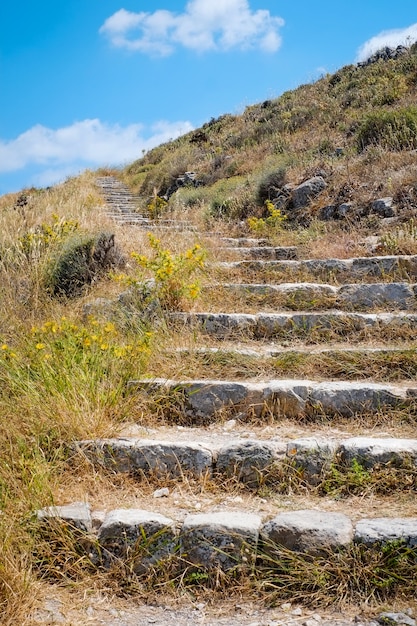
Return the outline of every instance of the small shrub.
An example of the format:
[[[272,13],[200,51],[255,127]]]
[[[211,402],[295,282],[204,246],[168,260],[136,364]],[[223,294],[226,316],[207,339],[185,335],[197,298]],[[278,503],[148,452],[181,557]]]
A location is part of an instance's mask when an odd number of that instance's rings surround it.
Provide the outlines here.
[[[151,219],[156,219],[160,217],[168,205],[168,202],[164,199],[157,195],[152,198],[152,199],[147,205],[147,209]]]
[[[380,244],[384,251],[389,254],[401,255],[404,254],[415,254],[417,251],[417,221],[413,218],[396,229],[381,236],[380,240]]]
[[[281,213],[280,209],[275,208],[274,204],[270,201],[266,199],[265,206],[268,216],[264,218],[249,217],[247,221],[250,230],[258,234],[265,234],[271,233],[271,230],[280,230],[284,221],[286,220],[286,216]]]
[[[123,274],[116,277],[117,279],[143,291],[143,287],[150,278],[153,283],[153,287],[147,299],[157,300],[162,308],[168,310],[179,310],[185,301],[196,299],[200,292],[200,286],[195,277],[196,273],[202,270],[204,266],[205,253],[198,244],[183,253],[174,254],[169,250],[162,247],[160,240],[150,233],[149,238],[150,245],[153,251],[153,256],[149,257],[135,252],[131,254],[139,269],[139,276],[129,277]]]
[[[286,183],[286,171],[284,167],[282,167],[263,176],[258,186],[256,198],[260,205],[264,205],[265,201],[276,198],[282,188]]]
[[[107,271],[121,262],[122,258],[115,246],[114,234],[102,233],[98,235],[79,234],[66,240],[64,245],[57,253],[55,257],[49,264],[47,269],[46,286],[49,292],[54,296],[72,298],[82,294],[86,286],[90,285]]]
[[[388,150],[398,150],[413,149],[417,148],[417,107],[410,107],[405,108],[392,111],[380,110],[368,114],[357,130],[357,146],[359,151],[363,151],[368,146],[379,145]]]

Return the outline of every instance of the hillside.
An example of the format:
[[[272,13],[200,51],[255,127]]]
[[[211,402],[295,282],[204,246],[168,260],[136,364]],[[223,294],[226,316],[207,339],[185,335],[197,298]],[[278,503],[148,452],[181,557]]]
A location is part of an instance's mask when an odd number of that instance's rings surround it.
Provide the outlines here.
[[[416,205],[413,149],[417,149],[416,128],[417,121],[416,98],[417,55],[415,46],[408,51],[401,50],[397,58],[386,59],[386,54],[376,55],[366,64],[346,66],[333,75],[328,75],[312,84],[304,85],[273,100],[247,107],[241,115],[224,115],[205,124],[199,129],[174,141],[156,148],[121,172],[124,181],[148,204],[154,195],[165,196],[178,177],[189,171],[194,172],[202,187],[183,189],[171,201],[167,209],[182,210],[202,205],[210,216],[240,219],[262,212],[264,199],[280,197],[280,205],[290,218],[298,219],[300,212],[294,212],[285,185],[295,186],[317,174],[323,176],[326,182],[325,192],[308,208],[309,219],[320,216],[322,207],[349,202],[354,204],[347,217],[353,221],[370,213],[372,201],[380,197],[393,197],[399,217],[408,217],[408,210]]]
[[[48,189],[26,189],[0,198],[0,275],[1,279],[0,380],[0,610],[2,625],[172,623],[180,625],[211,619],[213,624],[285,623],[364,624],[386,611],[394,612],[397,623],[414,626],[417,529],[416,349],[417,299],[417,44],[408,49],[383,50],[361,65],[349,66],[269,101],[247,107],[240,115],[225,114],[182,137],[153,149],[124,169],[89,171]]]

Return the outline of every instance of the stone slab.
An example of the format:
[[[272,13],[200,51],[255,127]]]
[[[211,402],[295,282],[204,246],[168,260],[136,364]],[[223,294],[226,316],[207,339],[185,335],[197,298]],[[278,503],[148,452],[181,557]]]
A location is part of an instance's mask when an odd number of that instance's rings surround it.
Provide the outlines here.
[[[103,562],[106,567],[110,567],[120,559],[123,563],[128,562],[130,567],[137,573],[143,573],[149,566],[154,565],[175,551],[177,543],[177,535],[174,521],[160,514],[138,509],[116,509],[107,514],[98,532],[98,539],[103,555]]]
[[[207,447],[197,443],[172,442],[131,438],[119,438],[117,439],[100,439],[92,441],[83,441],[77,442],[76,449],[84,454],[92,461],[103,465],[117,472],[128,472],[134,474],[138,472],[152,473],[156,476],[166,476],[173,477],[181,475],[186,471],[197,477],[207,473],[211,475],[213,462],[213,451]]]
[[[187,516],[180,532],[181,551],[185,559],[195,565],[210,569],[220,568],[224,570],[228,570],[242,563],[250,560],[256,552],[261,524],[261,518],[257,515],[239,511],[240,512],[224,512],[193,515]]]
[[[406,545],[413,548],[417,548],[417,519],[409,518],[376,518],[372,519],[365,519],[358,521],[355,528],[354,539],[356,543],[363,543],[370,546],[378,542],[385,543],[392,541],[404,541]]]
[[[318,554],[328,550],[335,550],[350,544],[353,538],[353,527],[349,518],[343,514],[312,510],[301,510],[281,513],[262,527],[261,533],[267,552],[279,546],[298,552],[307,552],[313,554]]]

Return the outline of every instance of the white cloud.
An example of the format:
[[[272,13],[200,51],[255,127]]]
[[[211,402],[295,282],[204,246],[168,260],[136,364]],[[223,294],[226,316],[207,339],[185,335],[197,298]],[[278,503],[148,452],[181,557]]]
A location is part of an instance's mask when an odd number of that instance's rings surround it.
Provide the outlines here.
[[[35,165],[45,166],[45,176],[51,168],[53,172],[72,170],[75,166],[81,169],[88,166],[117,165],[140,157],[142,152],[192,130],[192,125],[188,122],[158,122],[147,131],[143,125],[135,124],[124,126],[106,124],[97,119],[88,119],[54,130],[41,125],[35,126],[10,141],[0,141],[0,173],[17,171]]]
[[[357,62],[365,60],[375,52],[386,46],[393,48],[397,47],[399,45],[409,45],[413,43],[417,40],[417,23],[402,29],[395,29],[384,31],[373,37],[364,43],[358,50],[356,60]]]
[[[222,0],[218,2],[211,0],[190,0],[181,15],[165,10],[158,10],[152,13],[134,13],[121,9],[108,18],[100,28],[100,32],[108,37],[114,46],[151,54],[165,56],[171,54],[178,45],[196,51],[240,49],[257,47],[266,52],[276,52],[281,45],[280,28],[285,24],[282,18],[272,16],[268,10],[251,11],[248,0]]]

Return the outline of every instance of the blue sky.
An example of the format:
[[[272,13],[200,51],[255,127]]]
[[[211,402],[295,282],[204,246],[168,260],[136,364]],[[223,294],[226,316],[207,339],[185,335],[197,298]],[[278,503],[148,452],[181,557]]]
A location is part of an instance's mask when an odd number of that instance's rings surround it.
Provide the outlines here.
[[[224,113],[239,113],[248,105],[278,96],[283,92],[362,58],[383,45],[417,41],[417,5],[415,0],[348,0],[342,3],[331,0],[187,0],[46,0],[4,0],[0,9],[0,194],[31,186],[47,186],[85,169],[124,164],[140,157],[144,151]]]

